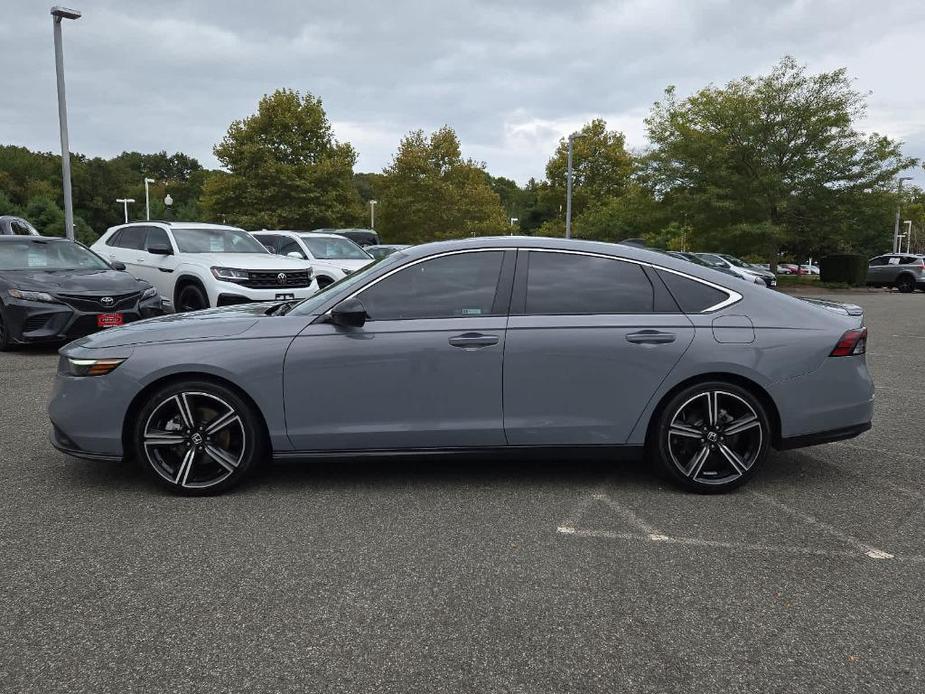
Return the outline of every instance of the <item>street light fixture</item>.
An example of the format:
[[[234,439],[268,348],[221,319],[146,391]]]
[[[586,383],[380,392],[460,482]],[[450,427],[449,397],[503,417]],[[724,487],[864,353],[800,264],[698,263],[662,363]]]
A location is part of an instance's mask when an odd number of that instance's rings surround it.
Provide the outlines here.
[[[128,204],[136,202],[134,199],[122,198],[124,199],[116,199],[116,203],[122,203],[124,207],[124,217],[125,223],[129,223],[128,208]]]
[[[514,225],[520,221],[517,217],[511,217],[510,220],[510,224],[511,230],[510,235],[513,236],[514,234]]]
[[[147,176],[144,180],[145,193],[146,211],[146,219],[150,221],[150,214],[149,191],[148,184],[155,183],[155,179],[147,178]]]
[[[370,229],[375,230],[375,207],[378,202],[377,200],[369,200],[370,210]]]
[[[898,177],[898,189],[897,206],[895,218],[894,234],[893,249],[893,253],[897,253],[901,250],[899,245],[900,243],[899,235],[900,221],[900,211],[902,187],[903,181],[912,180],[911,176]]]
[[[53,17],[53,32],[55,55],[59,123],[62,158],[62,174],[63,194],[65,210],[65,234],[68,239],[74,240],[74,225],[69,148],[64,73],[61,23],[63,19],[75,20],[81,17],[81,13],[76,10],[54,5],[49,12]]]
[[[573,181],[573,143],[575,139],[585,136],[580,133],[571,133],[568,137],[567,170],[567,189],[566,212],[566,238],[571,238],[572,195]]]

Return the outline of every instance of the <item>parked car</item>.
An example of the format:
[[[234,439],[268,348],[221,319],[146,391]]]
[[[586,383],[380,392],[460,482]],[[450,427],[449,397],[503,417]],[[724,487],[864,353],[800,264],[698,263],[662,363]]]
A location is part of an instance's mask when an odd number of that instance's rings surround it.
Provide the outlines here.
[[[0,235],[0,352],[15,344],[67,341],[101,329],[160,315],[162,310],[154,287],[129,275],[120,264],[111,265],[82,245],[66,239],[26,235]]]
[[[828,307],[775,293],[658,252],[615,244],[550,238],[500,237],[435,243],[407,249],[356,272],[305,301],[235,307],[144,322],[79,340],[65,347],[49,410],[56,447],[74,456],[110,460],[138,458],[156,479],[174,491],[190,494],[217,492],[236,484],[268,457],[287,460],[466,451],[484,454],[540,448],[597,450],[608,455],[648,453],[667,476],[688,489],[713,493],[734,488],[755,475],[771,446],[784,449],[849,438],[870,428],[874,391],[865,360],[866,329],[859,311],[830,302]]]
[[[39,232],[26,220],[20,217],[9,215],[4,215],[0,217],[0,236],[13,235],[23,235],[40,236]]]
[[[882,287],[891,286],[904,293],[913,292],[916,288],[925,291],[925,255],[905,254],[889,254],[878,256],[870,260],[867,275],[867,286]]]
[[[392,244],[388,245],[376,245],[364,247],[364,250],[375,259],[379,260],[391,254],[411,247],[410,245],[398,244]]]
[[[743,261],[733,256],[725,254],[707,253],[696,253],[695,255],[708,263],[712,267],[717,268],[724,268],[732,272],[742,278],[755,283],[756,278],[767,287],[775,287],[777,283],[776,277],[772,272],[756,269]]]
[[[679,251],[663,251],[669,255],[699,265],[703,267],[707,267],[724,274],[757,284],[764,285],[764,280],[757,276],[750,278],[746,278],[723,265],[714,265],[699,257],[694,253]]]
[[[361,268],[373,261],[373,257],[349,239],[339,234],[297,231],[258,231],[251,234],[272,253],[308,261],[313,268],[319,288],[323,288]]]
[[[817,265],[811,264],[804,264],[799,266],[801,274],[813,276],[818,276],[820,273],[820,269]]]
[[[362,247],[377,245],[381,242],[378,233],[371,229],[347,228],[340,229],[330,228],[315,229],[307,233],[335,234],[346,237],[358,245]]]
[[[306,261],[272,255],[247,232],[230,226],[185,222],[150,221],[125,224],[110,228],[91,248],[101,255],[124,264],[130,273],[149,282],[156,287],[166,308],[179,312],[244,303],[309,297],[318,290],[312,269]]]

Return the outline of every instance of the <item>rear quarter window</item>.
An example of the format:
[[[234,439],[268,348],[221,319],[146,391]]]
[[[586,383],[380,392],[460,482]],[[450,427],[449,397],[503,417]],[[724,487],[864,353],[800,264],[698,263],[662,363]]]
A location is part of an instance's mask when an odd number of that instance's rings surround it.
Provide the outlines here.
[[[726,292],[677,274],[662,270],[658,270],[659,275],[666,285],[681,309],[685,313],[698,313],[724,302],[729,296]]]

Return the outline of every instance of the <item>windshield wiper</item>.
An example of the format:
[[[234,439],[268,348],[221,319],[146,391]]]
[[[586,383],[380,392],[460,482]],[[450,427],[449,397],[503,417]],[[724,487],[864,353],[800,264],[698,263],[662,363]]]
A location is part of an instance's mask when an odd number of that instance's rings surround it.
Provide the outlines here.
[[[301,300],[286,300],[271,306],[265,311],[265,315],[272,316],[280,315],[279,316],[285,315],[297,304],[301,302]]]

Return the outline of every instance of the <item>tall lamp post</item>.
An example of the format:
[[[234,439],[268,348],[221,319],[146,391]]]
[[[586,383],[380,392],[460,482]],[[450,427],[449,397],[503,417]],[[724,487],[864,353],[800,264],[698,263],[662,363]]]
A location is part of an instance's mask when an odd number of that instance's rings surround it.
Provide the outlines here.
[[[906,234],[907,246],[906,253],[911,253],[912,231],[912,220],[905,220],[903,224],[907,225]]]
[[[376,200],[369,200],[370,210],[370,229],[375,230],[375,207],[378,201]]]
[[[144,182],[145,191],[146,213],[146,220],[150,220],[150,213],[149,190],[148,185],[156,181],[153,179],[145,177]]]
[[[573,181],[573,144],[575,139],[583,137],[581,133],[571,133],[568,137],[567,168],[567,189],[566,212],[566,238],[571,238],[572,197]]]
[[[123,204],[124,208],[124,219],[125,223],[129,223],[128,208],[128,204],[136,202],[132,199],[122,198],[124,199],[116,199],[116,202]]]
[[[61,21],[65,19],[75,20],[81,17],[81,13],[76,10],[54,5],[49,12],[53,17],[53,30],[56,70],[58,109],[61,147],[62,155],[62,173],[63,193],[65,212],[65,234],[68,239],[74,240],[74,224],[68,134],[66,100],[64,76]]]
[[[898,177],[898,193],[894,232],[893,248],[892,252],[896,253],[900,252],[899,243],[900,214],[901,196],[903,181],[908,180],[912,180],[912,176]]]

